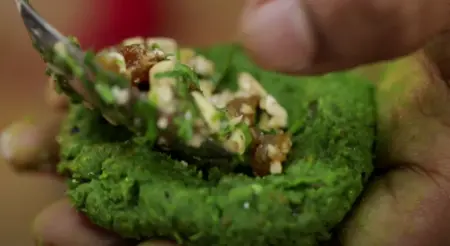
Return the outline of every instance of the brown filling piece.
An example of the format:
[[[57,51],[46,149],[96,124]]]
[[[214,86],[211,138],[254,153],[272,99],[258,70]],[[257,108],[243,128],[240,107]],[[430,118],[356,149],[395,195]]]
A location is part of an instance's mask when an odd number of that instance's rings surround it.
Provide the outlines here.
[[[150,87],[149,80],[149,70],[158,62],[164,59],[164,57],[155,52],[148,49],[142,44],[134,44],[130,45],[121,45],[110,48],[116,51],[124,57],[126,68],[125,76],[129,78],[133,86],[137,87],[141,91],[149,91]],[[101,66],[107,70],[117,73],[120,73],[120,64],[116,63],[118,62],[106,56],[102,56],[100,52],[100,54],[97,58],[97,62],[99,62]]]
[[[228,102],[226,109],[228,114],[231,118],[242,117],[243,122],[251,127],[252,141],[250,148],[251,160],[251,166],[255,175],[260,176],[265,176],[271,174],[271,166],[279,164],[280,165],[285,161],[292,145],[291,140],[289,135],[283,132],[272,133],[264,133],[256,128],[255,124],[258,120],[259,106],[260,96],[250,96],[248,97],[238,97]]]
[[[242,121],[251,128],[252,138],[250,149],[251,161],[251,166],[255,175],[260,176],[265,176],[278,171],[274,171],[274,166],[282,170],[280,165],[285,161],[292,146],[290,135],[281,131],[281,129],[276,129],[277,133],[264,133],[256,128],[256,124],[260,119],[261,110],[259,104],[261,97],[256,95],[251,96],[233,98],[226,106],[227,113],[230,118],[242,117]],[[132,85],[136,87],[141,91],[149,91],[150,87],[149,78],[149,70],[157,63],[165,59],[156,52],[150,50],[142,44],[133,44],[131,45],[121,45],[112,48],[124,57],[126,68],[125,74],[130,80]],[[163,131],[159,139],[160,145],[169,147],[173,140],[169,132],[176,131],[173,121],[173,115],[160,115],[163,120],[160,127]],[[105,69],[115,72],[119,72],[121,66],[110,59],[106,59],[99,56],[99,61]],[[197,133],[207,130],[204,122],[198,121],[203,124],[196,122],[194,131]],[[191,84],[191,91],[200,89]]]
[[[253,131],[254,142],[252,145],[252,153],[251,164],[253,172],[258,176],[265,176],[270,174],[271,164],[275,162],[283,163],[286,159],[292,145],[289,135],[285,133],[271,134],[263,134],[254,130]]]
[[[151,67],[159,61],[158,57],[152,52],[145,48],[145,46],[137,44],[131,45],[118,47],[118,52],[121,53],[124,57],[128,74],[130,77],[132,84],[139,87],[144,87],[141,89],[149,89],[149,71]],[[146,85],[148,86],[143,86],[142,84]]]
[[[252,126],[255,124],[258,107],[260,98],[257,96],[253,96],[249,97],[242,97],[236,98],[232,100],[228,103],[226,108],[228,113],[231,117],[237,117],[242,116],[243,118],[242,119],[247,125]]]

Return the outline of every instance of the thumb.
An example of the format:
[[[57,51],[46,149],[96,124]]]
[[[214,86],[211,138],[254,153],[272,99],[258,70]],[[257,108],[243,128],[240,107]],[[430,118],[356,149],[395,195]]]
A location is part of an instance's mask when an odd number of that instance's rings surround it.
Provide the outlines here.
[[[410,53],[424,45],[428,39],[441,32],[447,27],[450,11],[450,3],[446,0],[369,0],[365,1],[355,0],[248,0],[241,22],[242,36],[242,42],[256,62],[268,69],[291,73],[315,74],[348,68],[358,65],[392,58]]]

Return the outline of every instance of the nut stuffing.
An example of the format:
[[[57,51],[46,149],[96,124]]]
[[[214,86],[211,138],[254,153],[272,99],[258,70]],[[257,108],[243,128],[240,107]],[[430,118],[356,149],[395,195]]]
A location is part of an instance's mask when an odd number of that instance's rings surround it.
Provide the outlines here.
[[[172,133],[185,136],[186,144],[193,147],[201,147],[206,139],[212,139],[222,145],[225,150],[238,155],[247,156],[250,160],[250,165],[255,175],[262,176],[283,172],[283,163],[286,159],[292,146],[290,136],[284,132],[288,118],[287,111],[264,88],[250,73],[245,72],[238,74],[237,82],[238,86],[238,91],[224,90],[218,90],[213,78],[216,72],[214,64],[204,56],[199,55],[192,49],[178,48],[178,44],[173,39],[163,38],[153,38],[145,39],[137,37],[125,41],[117,47],[109,48],[97,54],[97,59],[102,67],[108,70],[126,76],[129,80],[131,85],[148,96],[143,97],[158,109],[158,114],[155,120],[159,131],[158,144],[170,147]],[[120,104],[126,104],[130,96],[128,92],[115,87],[112,93]],[[178,54],[174,60],[174,54]]]

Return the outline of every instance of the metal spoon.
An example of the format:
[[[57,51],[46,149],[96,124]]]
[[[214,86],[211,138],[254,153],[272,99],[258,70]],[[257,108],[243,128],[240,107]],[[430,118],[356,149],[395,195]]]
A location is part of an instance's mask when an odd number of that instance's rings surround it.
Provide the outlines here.
[[[131,95],[133,95],[130,83],[124,78],[118,75],[106,71],[93,61],[86,63],[87,52],[85,52],[78,47],[69,39],[54,28],[32,8],[28,1],[22,0],[15,0],[23,21],[32,41],[53,75],[58,75],[64,77],[68,81],[71,88],[86,101],[95,108],[99,109],[104,116],[116,123],[126,126],[137,133],[144,134],[145,128],[136,127],[134,123],[136,118],[142,119],[146,120],[146,115],[140,115],[132,110],[133,104],[140,98],[136,97],[132,99],[128,105],[115,105],[104,101],[96,89],[96,77],[102,75],[104,85],[111,89],[113,85],[129,90]],[[229,159],[236,155],[229,152],[219,143],[211,139],[207,139],[200,148],[196,149],[186,145],[183,141],[176,141],[176,146],[172,146],[171,150],[177,152],[177,154],[196,159],[206,159],[209,163],[213,159]],[[145,126],[149,124],[139,124]]]

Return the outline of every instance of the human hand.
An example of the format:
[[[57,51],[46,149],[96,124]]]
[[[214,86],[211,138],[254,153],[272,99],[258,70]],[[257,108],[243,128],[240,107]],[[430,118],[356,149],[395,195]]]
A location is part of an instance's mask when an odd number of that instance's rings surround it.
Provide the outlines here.
[[[403,67],[409,70],[394,69],[379,85],[380,117],[380,130],[383,136],[388,136],[382,142],[380,150],[384,157],[382,165],[385,174],[378,176],[368,189],[359,206],[343,226],[340,235],[342,245],[441,245],[448,241],[447,230],[450,211],[446,206],[450,187],[446,178],[450,175],[445,165],[448,158],[444,149],[450,140],[450,132],[445,125],[450,119],[450,111],[446,109],[448,87],[429,59],[430,54],[439,54],[439,51],[426,54],[421,53],[397,63],[396,67]],[[402,55],[419,47],[429,38],[444,28],[444,13],[448,7],[442,1],[420,0],[409,1],[407,6],[412,11],[400,9],[406,0],[390,1],[376,0],[383,8],[398,14],[389,14],[372,8],[371,16],[363,10],[364,15],[351,15],[364,3],[356,1],[328,1],[325,6],[316,1],[309,3],[315,14],[314,20],[320,28],[320,41],[300,36],[304,40],[296,41],[288,23],[282,24],[273,21],[264,23],[266,30],[262,32],[249,21],[259,18],[253,14],[256,7],[268,9],[269,5],[289,0],[272,0],[259,3],[251,1],[243,20],[244,42],[255,59],[268,68],[291,73],[317,73],[341,69],[368,62]],[[50,102],[59,113],[46,124],[19,123],[12,131],[15,137],[7,139],[9,150],[5,152],[11,165],[21,170],[53,171],[55,167],[38,153],[49,153],[50,159],[54,159],[57,148],[54,137],[67,104],[65,98],[49,93]],[[79,214],[74,211],[66,200],[62,200],[44,211],[36,220],[34,231],[37,239],[51,245],[129,245],[116,236],[92,226]],[[279,7],[277,12],[262,14],[286,22],[287,16]],[[376,19],[377,23],[358,20],[358,18]],[[407,28],[422,26],[429,22],[430,26],[412,30]],[[418,16],[428,22],[413,23]],[[396,17],[401,20],[402,25],[389,17]],[[298,57],[303,58],[305,62],[298,61]],[[360,8],[367,7],[366,1]],[[264,32],[271,35],[259,36]],[[170,242],[156,242],[162,245]],[[402,88],[393,92],[394,87]],[[320,11],[320,6],[328,8]],[[390,29],[390,24],[396,28]]]
[[[68,101],[66,97],[56,93],[54,89],[54,82],[50,81],[46,95],[47,102],[53,112],[53,116],[41,122],[21,121],[14,123],[3,131],[0,139],[1,155],[10,165],[13,169],[20,173],[27,172],[35,172],[52,175],[54,177],[58,177],[56,170],[56,166],[58,159],[59,150],[56,139],[62,119],[63,119],[68,108]],[[68,246],[136,246],[137,242],[126,241],[115,235],[99,228],[91,224],[84,216],[73,209],[67,199],[63,199],[48,207],[37,216],[33,226],[33,234],[37,245]],[[152,241],[139,244],[139,246],[163,246],[174,245],[170,242]]]
[[[446,0],[370,0],[366,1],[350,0],[248,0],[242,16],[242,40],[256,60],[267,68],[290,73],[319,73],[343,69],[379,60],[389,59],[407,54],[423,46],[431,38],[449,27],[450,2]]]
[[[370,68],[385,73],[377,85],[379,140],[377,171],[372,183],[367,188],[359,204],[341,227],[339,238],[342,245],[349,246],[448,245],[450,225],[450,155],[448,149],[450,145],[450,45],[450,35],[446,33],[438,35],[448,27],[450,4],[444,0],[370,0],[366,1],[348,0],[250,0],[244,12],[242,30],[244,43],[255,60],[268,69],[297,74],[310,74],[334,71],[410,53],[428,43],[425,48],[408,57],[388,65],[377,65]]]
[[[396,65],[380,84],[379,101],[386,100],[380,106],[380,135],[389,136],[381,144],[381,152],[387,161],[380,167],[389,170],[385,175],[377,177],[367,190],[361,203],[352,216],[344,225],[341,234],[342,244],[346,246],[359,245],[419,245],[441,245],[446,242],[449,212],[446,207],[448,186],[447,179],[448,172],[445,166],[447,158],[446,149],[449,139],[449,132],[444,123],[449,122],[450,111],[446,107],[448,99],[448,88],[444,81],[434,77],[437,74],[421,54],[399,61]],[[42,124],[33,124],[29,122],[15,123],[2,134],[2,154],[17,171],[38,171],[54,174],[58,148],[54,138],[67,105],[67,100],[63,97],[57,96],[52,89],[48,97],[56,115]],[[34,237],[45,244],[70,246],[85,245],[133,245],[92,225],[80,214],[76,213],[67,200],[64,199],[45,209],[37,218],[34,227]],[[170,242],[155,242],[161,245],[171,245]],[[41,153],[48,153],[47,158],[43,159]]]

